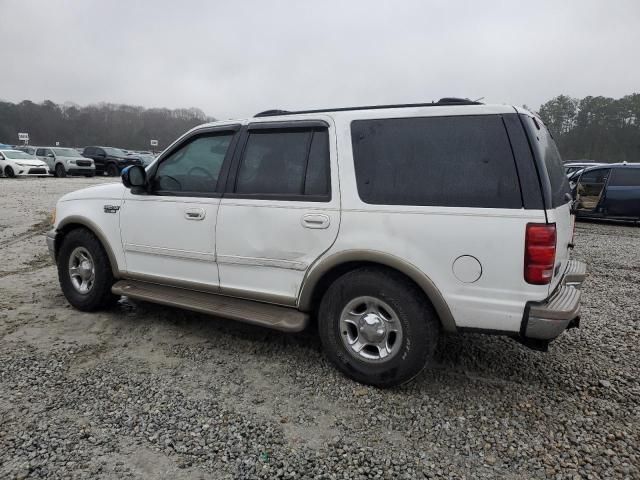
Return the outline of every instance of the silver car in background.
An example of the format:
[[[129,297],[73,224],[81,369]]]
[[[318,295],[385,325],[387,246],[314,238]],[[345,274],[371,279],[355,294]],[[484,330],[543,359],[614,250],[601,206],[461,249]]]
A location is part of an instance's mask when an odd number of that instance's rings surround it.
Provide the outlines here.
[[[91,177],[95,176],[95,166],[93,160],[82,156],[74,148],[56,147],[38,147],[36,151],[37,158],[45,162],[54,176],[61,178],[70,175],[82,175],[87,177]]]

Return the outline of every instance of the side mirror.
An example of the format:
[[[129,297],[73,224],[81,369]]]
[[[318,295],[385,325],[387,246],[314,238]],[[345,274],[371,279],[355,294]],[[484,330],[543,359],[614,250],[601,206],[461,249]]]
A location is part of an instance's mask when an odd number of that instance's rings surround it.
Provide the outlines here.
[[[54,158],[54,154],[53,153],[49,153],[45,156],[52,158]]]
[[[102,152],[98,152],[100,153],[96,153],[96,156],[100,158],[106,158],[106,154]]]
[[[122,181],[125,187],[132,189],[138,187],[144,187],[147,181],[145,168],[137,165],[133,165],[124,168],[121,175]]]

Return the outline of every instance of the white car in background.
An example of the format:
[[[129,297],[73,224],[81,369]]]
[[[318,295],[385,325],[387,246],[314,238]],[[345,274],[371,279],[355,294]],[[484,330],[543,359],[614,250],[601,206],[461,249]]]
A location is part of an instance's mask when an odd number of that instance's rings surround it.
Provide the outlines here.
[[[6,149],[0,151],[0,174],[5,177],[13,178],[17,176],[49,176],[49,169],[45,163],[33,156],[21,151]]]

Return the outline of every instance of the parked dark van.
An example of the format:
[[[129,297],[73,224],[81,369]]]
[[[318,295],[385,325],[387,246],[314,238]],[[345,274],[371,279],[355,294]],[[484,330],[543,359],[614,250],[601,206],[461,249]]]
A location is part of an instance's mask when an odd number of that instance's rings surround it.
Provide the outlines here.
[[[636,164],[619,164],[601,165],[585,169],[577,181],[575,188],[575,209],[577,217],[605,218],[640,221],[640,163]]]

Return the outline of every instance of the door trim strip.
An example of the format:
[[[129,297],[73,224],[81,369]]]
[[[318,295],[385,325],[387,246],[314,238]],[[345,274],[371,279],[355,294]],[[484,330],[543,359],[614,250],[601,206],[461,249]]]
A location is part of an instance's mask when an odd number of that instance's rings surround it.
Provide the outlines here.
[[[203,261],[214,262],[216,261],[216,257],[215,253],[202,252],[188,251],[184,250],[160,247],[132,244],[125,244],[125,251],[139,253],[165,256],[175,258],[199,260]]]

